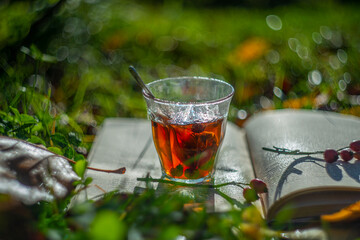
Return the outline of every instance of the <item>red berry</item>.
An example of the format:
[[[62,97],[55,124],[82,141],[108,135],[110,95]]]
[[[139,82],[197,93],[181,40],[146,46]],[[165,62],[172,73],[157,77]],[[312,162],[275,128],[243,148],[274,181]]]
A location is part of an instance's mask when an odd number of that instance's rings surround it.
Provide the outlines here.
[[[360,160],[360,152],[355,152],[354,155],[354,157],[358,160]]]
[[[256,179],[251,180],[250,185],[250,187],[254,189],[258,194],[261,193],[267,193],[268,191],[266,183],[259,179],[255,178]]]
[[[254,189],[249,187],[245,187],[243,190],[243,195],[246,201],[248,202],[252,202],[258,199],[259,199],[259,197]]]
[[[338,152],[336,150],[332,149],[328,149],[324,151],[324,158],[327,163],[331,163],[335,162],[338,158]]]
[[[345,161],[350,161],[353,157],[353,152],[347,149],[346,150],[342,150],[340,153],[341,158]]]
[[[360,140],[357,140],[350,143],[350,149],[354,151],[355,152],[360,152]]]

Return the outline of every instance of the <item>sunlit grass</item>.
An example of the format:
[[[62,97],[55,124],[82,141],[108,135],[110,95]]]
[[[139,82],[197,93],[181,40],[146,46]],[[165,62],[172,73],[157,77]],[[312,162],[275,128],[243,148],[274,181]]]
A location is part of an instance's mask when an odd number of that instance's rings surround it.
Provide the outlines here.
[[[57,148],[69,158],[76,160],[83,160],[99,125],[108,117],[146,117],[145,103],[138,87],[128,71],[128,65],[134,65],[146,82],[165,77],[185,75],[209,76],[223,79],[234,85],[236,91],[230,111],[230,119],[240,124],[248,116],[258,111],[279,108],[306,108],[336,111],[360,116],[360,50],[359,5],[343,5],[332,1],[280,5],[273,8],[259,8],[239,5],[220,7],[192,7],[186,6],[180,1],[167,1],[163,4],[137,1],[50,1],[8,1],[0,6],[0,107],[0,134],[24,139],[48,147]],[[236,209],[228,213],[211,215],[202,210],[198,212],[183,210],[183,198],[171,200],[164,196],[157,197],[151,189],[141,195],[110,196],[95,204],[88,202],[74,208],[69,212],[59,214],[57,204],[67,211],[65,203],[41,204],[33,209],[24,209],[33,213],[23,217],[28,221],[37,221],[36,229],[49,238],[66,237],[76,239],[103,234],[102,230],[92,225],[92,221],[118,229],[110,238],[142,235],[149,238],[167,239],[184,236],[195,239],[217,237],[228,239],[240,238],[254,230],[248,237],[258,237],[265,224],[263,219],[246,219],[252,210]],[[68,146],[63,148],[57,139],[64,139]],[[74,144],[74,136],[79,139]]]

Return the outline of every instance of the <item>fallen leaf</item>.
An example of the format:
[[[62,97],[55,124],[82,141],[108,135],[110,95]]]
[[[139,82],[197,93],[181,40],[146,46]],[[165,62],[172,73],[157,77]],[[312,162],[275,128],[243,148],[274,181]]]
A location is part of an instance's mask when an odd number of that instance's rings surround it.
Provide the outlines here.
[[[328,222],[334,222],[332,223],[339,222],[345,222],[352,221],[358,219],[360,219],[360,201],[357,202],[348,206],[344,208],[339,211],[332,214],[324,215],[321,216],[321,220]]]
[[[8,194],[26,204],[33,204],[41,200],[50,201],[63,198],[69,194],[73,187],[73,182],[80,179],[75,173],[66,158],[55,154],[45,149],[27,142],[8,137],[0,136],[0,193]]]
[[[269,47],[269,43],[264,39],[256,37],[252,38],[250,38],[246,40],[240,44],[230,53],[228,57],[228,61],[232,64],[236,66],[244,64],[260,58],[261,57],[268,51]]]

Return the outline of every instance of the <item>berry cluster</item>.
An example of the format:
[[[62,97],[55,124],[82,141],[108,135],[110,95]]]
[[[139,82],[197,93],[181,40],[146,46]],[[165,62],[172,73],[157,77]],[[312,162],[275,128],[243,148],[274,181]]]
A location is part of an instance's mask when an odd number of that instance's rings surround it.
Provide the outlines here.
[[[359,160],[360,160],[360,140],[357,140],[350,143],[349,147],[341,150],[328,149],[324,151],[323,156],[324,154],[324,160],[328,163],[332,163],[338,160],[340,154],[341,159],[346,162],[351,160],[354,157]]]
[[[269,192],[268,191],[266,183],[259,179],[256,178],[252,180],[251,181],[249,185],[249,186],[243,188],[243,195],[244,197],[247,202],[251,202],[255,201],[260,198],[259,197],[258,194],[265,193]]]

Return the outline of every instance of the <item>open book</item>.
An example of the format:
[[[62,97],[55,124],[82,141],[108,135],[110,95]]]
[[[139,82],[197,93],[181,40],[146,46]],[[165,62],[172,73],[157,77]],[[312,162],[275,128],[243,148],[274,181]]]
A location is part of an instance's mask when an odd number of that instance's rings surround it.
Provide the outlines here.
[[[234,181],[247,183],[256,176],[267,183],[269,191],[266,195],[262,194],[261,203],[263,211],[269,221],[273,220],[283,208],[292,209],[294,213],[293,218],[312,218],[324,213],[330,213],[336,211],[345,206],[360,200],[360,161],[354,160],[347,162],[340,160],[331,164],[326,163],[321,154],[308,156],[286,155],[265,151],[263,147],[278,147],[303,151],[322,151],[328,148],[338,149],[349,145],[352,140],[360,139],[360,118],[333,113],[305,110],[277,110],[256,114],[247,121],[244,128],[240,128],[232,123],[228,123],[226,133],[219,157],[214,178],[214,185]],[[107,191],[118,190],[122,192],[137,192],[145,188],[145,183],[137,179],[149,175],[154,178],[161,178],[160,164],[152,140],[150,122],[146,120],[113,118],[106,120],[97,136],[89,156],[90,166],[99,168],[112,169],[123,167],[127,169],[124,175],[92,171],[88,170],[86,175],[93,178],[93,185],[78,199],[87,198],[95,199]],[[205,202],[210,210],[217,212],[225,211],[234,205],[241,206],[244,201],[241,187],[229,185],[210,191],[198,191],[193,193],[194,197],[199,201]],[[153,183],[153,187],[159,191],[169,188],[168,184]]]
[[[323,112],[287,110],[267,112],[255,116],[248,121],[245,127],[247,139],[255,175],[260,178],[268,184],[269,192],[263,200],[263,206],[267,217],[270,221],[286,206],[293,210],[293,219],[309,218],[316,217],[322,214],[334,212],[348,205],[360,200],[360,161],[355,159],[347,162],[340,160],[333,163],[326,163],[322,154],[306,156],[279,154],[263,150],[263,147],[273,148],[273,146],[306,152],[323,151],[328,148],[337,149],[348,146],[354,140],[360,140],[360,118],[328,112]]]

